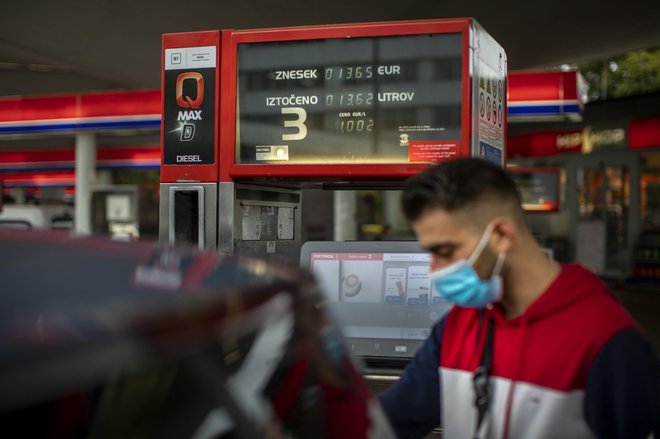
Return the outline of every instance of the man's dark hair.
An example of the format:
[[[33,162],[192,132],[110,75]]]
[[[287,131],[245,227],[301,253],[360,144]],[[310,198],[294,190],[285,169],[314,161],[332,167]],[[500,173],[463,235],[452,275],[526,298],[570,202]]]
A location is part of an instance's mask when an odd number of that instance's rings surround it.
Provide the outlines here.
[[[454,160],[433,166],[410,178],[404,185],[402,200],[402,206],[404,214],[409,221],[415,221],[428,209],[439,208],[449,212],[456,211],[474,205],[480,201],[491,200],[514,203],[518,207],[521,203],[521,198],[514,181],[503,168],[481,159],[470,158]]]

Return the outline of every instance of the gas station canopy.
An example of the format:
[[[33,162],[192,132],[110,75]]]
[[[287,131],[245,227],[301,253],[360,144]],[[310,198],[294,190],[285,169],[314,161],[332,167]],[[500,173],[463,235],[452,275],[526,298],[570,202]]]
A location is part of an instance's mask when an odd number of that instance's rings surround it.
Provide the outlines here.
[[[595,1],[576,2],[563,0],[531,4],[526,1],[492,2],[481,0],[470,2],[430,2],[423,0],[403,2],[388,0],[358,2],[347,0],[328,2],[297,0],[278,2],[263,0],[236,2],[201,1],[190,7],[173,0],[131,2],[127,0],[49,2],[44,0],[32,0],[25,2],[14,2],[4,10],[0,38],[0,96],[112,89],[158,88],[159,82],[161,35],[165,33],[212,29],[239,29],[344,23],[475,17],[507,52],[510,70],[543,68],[660,45],[660,27],[656,24],[660,11],[660,3],[632,1],[615,3],[607,6]]]

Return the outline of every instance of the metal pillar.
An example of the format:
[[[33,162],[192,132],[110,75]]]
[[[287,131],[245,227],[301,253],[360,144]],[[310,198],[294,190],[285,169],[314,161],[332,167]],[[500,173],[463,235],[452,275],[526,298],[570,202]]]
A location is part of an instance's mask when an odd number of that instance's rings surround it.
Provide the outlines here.
[[[96,138],[94,133],[79,133],[76,135],[75,158],[75,174],[76,178],[75,197],[75,233],[86,235],[91,234],[91,187],[95,180],[96,162]]]
[[[357,239],[357,222],[356,218],[357,210],[357,191],[335,191],[334,196],[334,241],[345,241]]]
[[[384,221],[384,225],[388,225],[390,228],[389,234],[398,234],[398,232],[406,231],[409,227],[406,220],[403,215],[401,207],[401,191],[383,191]],[[385,239],[389,239],[386,236]]]
[[[11,190],[11,195],[14,199],[14,203],[18,205],[22,205],[26,203],[26,200],[25,189],[21,187],[19,187]]]

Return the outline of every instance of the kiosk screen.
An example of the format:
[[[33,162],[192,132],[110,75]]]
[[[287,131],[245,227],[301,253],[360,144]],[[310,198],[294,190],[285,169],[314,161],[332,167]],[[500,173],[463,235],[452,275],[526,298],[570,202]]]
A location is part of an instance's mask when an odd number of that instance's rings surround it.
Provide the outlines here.
[[[428,336],[431,328],[451,307],[432,286],[429,275],[430,255],[414,242],[309,242],[304,245],[301,256],[302,265],[308,267],[315,275],[336,317],[341,325],[354,353],[360,356],[375,357],[412,357],[418,348]]]

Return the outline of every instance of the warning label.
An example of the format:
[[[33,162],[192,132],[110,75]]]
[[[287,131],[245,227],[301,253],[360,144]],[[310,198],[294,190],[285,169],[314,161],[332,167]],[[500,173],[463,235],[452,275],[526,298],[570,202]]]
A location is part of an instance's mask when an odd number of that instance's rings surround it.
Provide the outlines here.
[[[487,73],[485,77],[480,78],[479,105],[479,140],[483,141],[502,149],[503,133],[503,109],[502,100],[503,86],[502,79],[498,79],[493,72],[489,72],[488,66],[482,64],[481,66],[483,73]]]
[[[439,162],[453,159],[458,157],[459,141],[411,141],[409,144],[409,162]]]
[[[504,158],[504,137],[506,114],[506,55],[500,46],[485,32],[478,29],[475,37],[477,50],[474,70],[475,74],[473,84],[473,108],[476,116],[473,120],[472,156],[478,156],[503,166]]]

